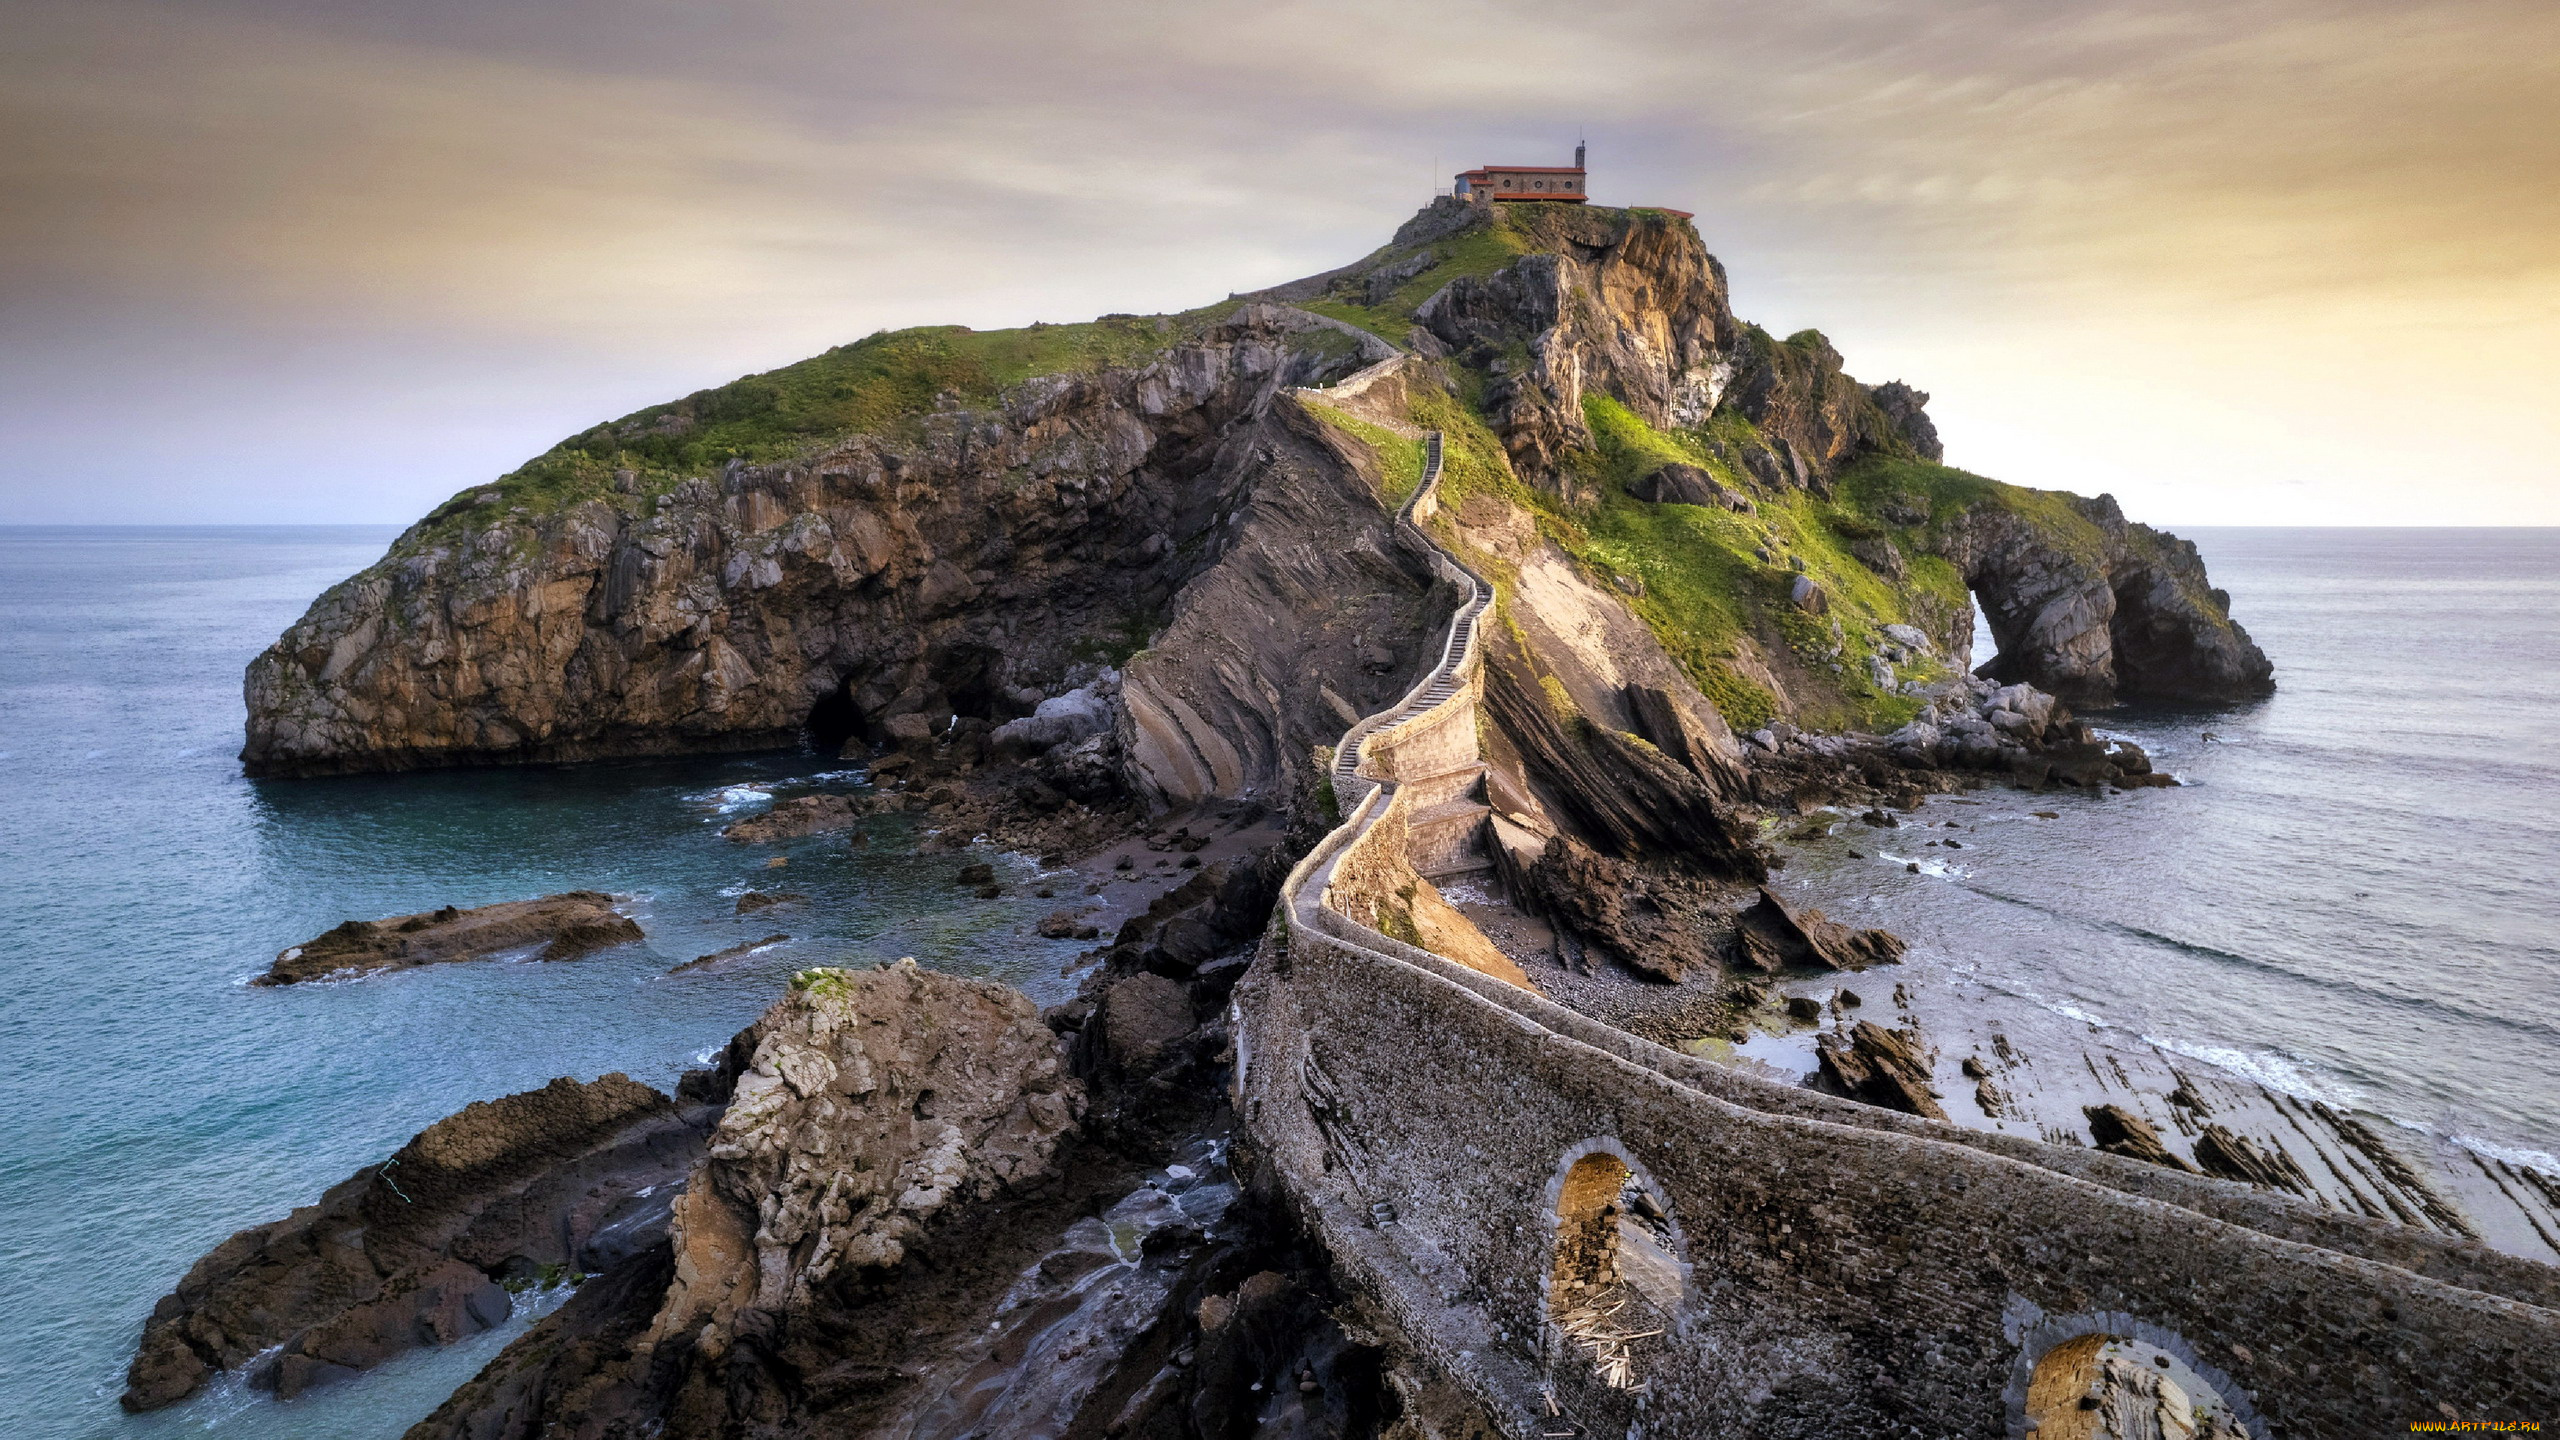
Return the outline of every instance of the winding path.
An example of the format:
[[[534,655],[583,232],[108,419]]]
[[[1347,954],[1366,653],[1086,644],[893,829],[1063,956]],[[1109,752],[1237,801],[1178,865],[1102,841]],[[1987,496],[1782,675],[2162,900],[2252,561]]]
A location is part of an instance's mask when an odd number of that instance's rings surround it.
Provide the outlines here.
[[[1483,663],[1477,633],[1493,589],[1423,531],[1442,474],[1442,435],[1394,528],[1460,596],[1437,661],[1397,703],[1349,728],[1330,777],[1347,818],[1300,861],[1283,885],[1284,955],[1256,966],[1236,992],[1236,1095],[1284,1196],[1428,1379],[1470,1397],[1499,1432],[1513,1437],[1837,1433],[2019,1437],[2097,1335],[2139,1346],[2226,1399],[2236,1429],[2256,1440],[2363,1433],[2380,1417],[2542,1418],[2560,1412],[2560,1272],[2424,1232],[2333,1214],[2291,1199],[2101,1154],[1937,1124],[1766,1081],[1674,1052],[1385,934],[1358,919],[1390,898],[1360,888],[1408,871],[1362,847],[1405,847],[1435,785],[1473,745]],[[1666,1206],[1682,1292],[1628,1389],[1595,1375],[1548,1313],[1566,1171],[1599,1151],[1614,1157]]]

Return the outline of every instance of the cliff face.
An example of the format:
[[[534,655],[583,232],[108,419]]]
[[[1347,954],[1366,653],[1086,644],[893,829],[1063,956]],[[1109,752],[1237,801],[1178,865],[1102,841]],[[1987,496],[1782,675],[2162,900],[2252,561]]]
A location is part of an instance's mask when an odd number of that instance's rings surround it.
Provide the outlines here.
[[[617,467],[581,486],[528,470],[450,503],[402,537],[384,560],[332,590],[249,668],[247,769],[262,776],[766,747],[880,734],[895,716],[1008,718],[1064,684],[1068,671],[1136,648],[1183,585],[1227,550],[1249,468],[1218,457],[1282,387],[1342,374],[1385,347],[1311,315],[1272,306],[1246,306],[1177,327],[1142,361],[1026,378],[970,403],[946,388],[921,409],[768,464],[733,457],[711,474],[652,473],[620,434],[568,456]]]

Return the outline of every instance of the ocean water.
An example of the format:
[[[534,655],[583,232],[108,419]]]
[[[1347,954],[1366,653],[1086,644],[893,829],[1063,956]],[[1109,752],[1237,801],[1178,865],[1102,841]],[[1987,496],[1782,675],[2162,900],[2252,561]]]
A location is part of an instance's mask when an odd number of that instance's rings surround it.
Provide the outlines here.
[[[2235,614],[2274,661],[2279,690],[2270,700],[2215,714],[2126,707],[2087,715],[2101,731],[2137,741],[2184,785],[2100,799],[1985,790],[1969,810],[1935,800],[1923,814],[1963,820],[1965,850],[1919,849],[1916,832],[1846,830],[1863,859],[1818,846],[1786,878],[1836,917],[1892,928],[1913,941],[1910,966],[2132,1036],[2301,1097],[2329,1101],[2560,1176],[2560,703],[2560,530],[2192,530]]]
[[[258,784],[238,777],[240,667],[322,589],[377,556],[390,529],[0,530],[0,755],[18,804],[0,844],[0,1356],[0,1437],[397,1437],[525,1322],[279,1404],[226,1385],[154,1417],[123,1417],[113,1402],[141,1320],[196,1256],[238,1227],[276,1217],[470,1100],[618,1069],[661,1086],[755,1016],[800,965],[900,956],[1060,996],[1076,944],[1022,939],[1034,901],[964,899],[951,880],[964,856],[914,856],[890,833],[861,853],[819,838],[789,847],[786,870],[716,838],[716,825],[777,793],[854,784],[839,762],[798,755]],[[2147,1034],[2203,1060],[2529,1158],[2560,1151],[2560,626],[2560,531],[2231,531],[2194,535],[2241,617],[2276,661],[2282,691],[2266,703],[2212,715],[2117,711],[2096,717],[2191,783],[2115,799],[2038,799],[2062,819],[1982,824],[1928,876],[1880,860],[1796,865],[1785,876],[1833,911],[1913,936],[1916,956],[2030,1004]],[[567,964],[484,962],[277,991],[244,985],[277,951],[343,919],[541,894],[576,885],[632,894],[650,943]],[[672,964],[779,929],[801,938],[732,967],[669,978]],[[809,908],[734,917],[732,896],[750,884],[811,894]]]
[[[1054,1001],[1079,944],[1025,939],[1036,898],[980,901],[952,883],[959,865],[984,857],[1028,874],[1024,859],[914,852],[890,829],[861,852],[823,836],[784,847],[787,869],[717,837],[720,822],[808,788],[853,788],[842,762],[793,755],[291,782],[240,778],[241,668],[321,590],[380,555],[390,527],[269,529],[0,529],[0,764],[15,804],[0,840],[0,1235],[0,1437],[395,1437],[485,1361],[523,1322],[282,1404],[226,1386],[154,1416],[124,1417],[114,1403],[141,1320],[198,1255],[239,1227],[276,1218],[471,1100],[618,1070],[661,1087],[759,1014],[800,966],[912,956],[943,970],[996,976]],[[479,962],[267,990],[243,984],[280,950],[345,919],[532,896],[582,886],[629,894],[650,942],[571,963]],[[674,964],[779,930],[795,941],[707,972],[668,977]],[[732,897],[748,886],[809,894],[811,905],[737,917]]]

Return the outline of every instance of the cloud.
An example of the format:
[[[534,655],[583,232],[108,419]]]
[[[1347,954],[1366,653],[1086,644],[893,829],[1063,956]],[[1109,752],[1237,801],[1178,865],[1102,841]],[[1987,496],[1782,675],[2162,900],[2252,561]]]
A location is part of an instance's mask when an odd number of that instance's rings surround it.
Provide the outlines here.
[[[192,502],[215,514],[245,475],[324,474],[335,461],[287,440],[322,406],[406,428],[423,393],[456,422],[354,485],[314,481],[326,517],[396,518],[594,419],[890,324],[991,324],[1189,305],[1340,262],[1373,246],[1443,172],[1496,156],[1558,155],[1587,126],[1603,195],[1697,209],[1748,310],[1782,329],[1821,325],[1871,379],[1901,372],[1935,392],[1957,454],[2031,482],[2109,484],[2180,519],[2260,513],[2277,471],[2315,473],[2341,515],[2424,518],[2453,512],[2405,497],[2410,467],[2455,454],[2454,512],[2560,519],[2544,413],[2560,338],[2560,12],[2541,0],[2192,0],[2056,6],[2041,0],[1720,0],[1704,4],[990,4],[935,7],[778,0],[708,10],[664,1],[27,3],[0,68],[0,456],[14,438],[104,423],[103,395],[145,458],[232,436]],[[2124,445],[2123,401],[2140,395],[2147,448],[2210,480],[2166,479]],[[159,458],[97,459],[96,495],[151,488]],[[2379,406],[2425,415],[2454,445],[2366,433]],[[39,477],[0,460],[0,516]]]

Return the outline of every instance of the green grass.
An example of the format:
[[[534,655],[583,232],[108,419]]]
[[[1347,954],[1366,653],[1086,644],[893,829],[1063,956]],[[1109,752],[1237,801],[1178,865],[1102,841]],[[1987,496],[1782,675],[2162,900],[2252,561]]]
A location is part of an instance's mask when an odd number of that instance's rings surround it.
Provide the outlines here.
[[[2102,564],[2106,541],[2096,525],[2079,512],[2068,495],[2007,484],[1940,464],[1899,456],[1867,455],[1849,465],[1834,486],[1845,506],[1899,533],[1920,527],[1895,527],[1887,512],[1907,506],[1928,513],[1923,525],[1940,525],[1987,503],[2004,509],[2034,527],[2050,544],[2091,565]]]
[[[1351,415],[1316,397],[1302,397],[1306,409],[1329,427],[1366,446],[1378,459],[1382,505],[1391,510],[1401,506],[1419,484],[1426,464],[1426,444],[1420,439],[1409,439],[1383,427]]]
[[[643,504],[689,477],[711,475],[733,459],[766,465],[810,455],[855,434],[902,434],[943,401],[983,407],[1029,377],[1135,365],[1224,318],[1236,301],[1174,316],[1113,316],[1090,322],[985,332],[952,325],[883,332],[802,361],[632,413],[569,438],[495,483],[498,503],[544,514],[612,494],[615,471],[635,473],[634,497]],[[429,513],[425,533],[441,537],[493,492],[477,485]],[[1333,337],[1346,350],[1350,337]]]
[[[1965,602],[1962,582],[1942,559],[1916,565],[1901,585],[1885,579],[1849,553],[1851,541],[1885,533],[1870,516],[1801,491],[1756,497],[1756,513],[1635,500],[1625,486],[1669,462],[1694,464],[1737,486],[1739,481],[1699,436],[1656,429],[1612,399],[1587,396],[1584,411],[1595,441],[1598,502],[1580,519],[1581,541],[1564,536],[1567,548],[1596,570],[1637,579],[1645,592],[1627,602],[1731,724],[1749,730],[1776,717],[1776,697],[1733,667],[1746,637],[1764,650],[1785,647],[1825,693],[1796,695],[1803,719],[1818,725],[1898,726],[1918,712],[1919,700],[1876,688],[1866,670],[1884,625],[1934,618],[1925,612]],[[1810,616],[1790,602],[1793,569],[1756,558],[1764,544],[1776,555],[1801,559],[1830,602],[1828,615]],[[1720,417],[1720,440],[1742,440],[1739,417]]]

